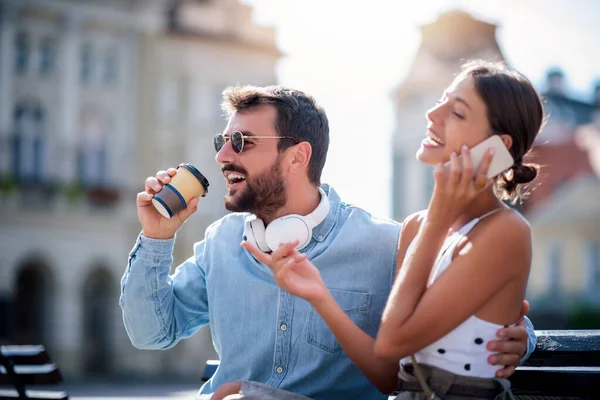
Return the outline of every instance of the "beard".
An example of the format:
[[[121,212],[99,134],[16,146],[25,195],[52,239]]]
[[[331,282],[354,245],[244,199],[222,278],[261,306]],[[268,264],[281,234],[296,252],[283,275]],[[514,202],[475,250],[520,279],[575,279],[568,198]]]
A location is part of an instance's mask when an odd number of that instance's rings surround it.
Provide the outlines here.
[[[225,207],[228,211],[237,212],[249,212],[264,220],[271,220],[278,210],[286,204],[287,200],[287,194],[285,184],[281,172],[280,157],[278,157],[273,166],[261,174],[255,177],[250,177],[240,168],[232,165],[224,167],[224,170],[228,170],[243,173],[246,177],[245,184],[245,188],[229,192],[225,198]],[[237,199],[233,198],[237,193]]]

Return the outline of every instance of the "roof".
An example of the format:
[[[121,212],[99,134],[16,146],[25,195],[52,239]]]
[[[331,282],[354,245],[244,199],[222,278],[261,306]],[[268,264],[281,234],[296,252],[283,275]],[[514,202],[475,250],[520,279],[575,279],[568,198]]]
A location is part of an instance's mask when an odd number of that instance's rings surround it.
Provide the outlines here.
[[[220,1],[201,0],[177,0],[170,3],[167,13],[166,33],[170,35],[191,38],[200,38],[218,42],[234,44],[251,49],[261,50],[279,57],[283,55],[276,44],[274,28],[256,25],[251,18],[251,7],[240,3],[238,0]]]
[[[599,106],[594,104],[582,101],[569,97],[562,93],[547,92],[543,94],[545,101],[545,107],[550,116],[550,119],[557,119],[561,121],[569,122],[573,125],[581,125],[590,123],[594,112]]]
[[[533,212],[554,196],[555,192],[560,191],[562,187],[571,180],[579,178],[582,176],[596,176],[591,164],[589,154],[590,149],[583,147],[572,138],[556,144],[544,144],[535,146],[532,152],[524,159],[528,163],[535,163],[541,165],[539,176],[533,181],[532,185],[533,189],[528,199],[523,202],[523,209],[526,214]]]
[[[549,198],[532,212],[527,214],[527,219],[533,224],[539,225],[542,224],[570,222],[574,223],[600,221],[600,179],[594,175],[582,175],[577,178],[566,182],[553,192]]]

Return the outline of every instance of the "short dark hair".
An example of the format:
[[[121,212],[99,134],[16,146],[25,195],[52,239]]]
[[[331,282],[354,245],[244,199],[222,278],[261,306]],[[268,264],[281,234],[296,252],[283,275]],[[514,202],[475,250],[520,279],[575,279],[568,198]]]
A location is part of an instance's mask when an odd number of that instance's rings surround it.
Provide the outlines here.
[[[316,185],[320,185],[320,178],[326,159],[329,143],[329,125],[327,116],[323,108],[317,104],[314,98],[301,91],[281,86],[272,86],[260,87],[248,85],[227,87],[223,92],[222,108],[229,118],[235,111],[241,112],[265,105],[273,105],[277,111],[277,117],[275,128],[279,135],[293,137],[300,141],[307,141],[312,146],[312,154],[309,162],[308,175],[310,181]],[[281,151],[293,145],[291,140],[281,140],[278,145],[278,150]]]
[[[502,62],[493,63],[479,60],[464,63],[461,72],[456,79],[472,78],[476,90],[486,106],[488,119],[493,134],[507,134],[511,136],[512,142],[510,152],[516,162],[509,172],[498,177],[496,183],[497,192],[503,200],[509,200],[514,204],[526,194],[523,190],[523,185],[534,180],[539,171],[539,165],[530,163],[524,165],[523,158],[531,149],[535,139],[544,124],[544,111],[540,95],[529,80],[521,73]]]

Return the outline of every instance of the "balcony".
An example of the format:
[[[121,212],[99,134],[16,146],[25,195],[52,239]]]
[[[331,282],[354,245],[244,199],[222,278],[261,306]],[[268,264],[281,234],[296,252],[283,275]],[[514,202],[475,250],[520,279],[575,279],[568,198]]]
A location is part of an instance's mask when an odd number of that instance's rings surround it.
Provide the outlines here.
[[[4,210],[45,210],[50,211],[64,209],[74,210],[79,209],[90,211],[101,209],[106,210],[116,208],[123,197],[121,189],[114,186],[84,186],[78,183],[62,184],[53,181],[19,180],[4,176],[0,176],[0,204]]]

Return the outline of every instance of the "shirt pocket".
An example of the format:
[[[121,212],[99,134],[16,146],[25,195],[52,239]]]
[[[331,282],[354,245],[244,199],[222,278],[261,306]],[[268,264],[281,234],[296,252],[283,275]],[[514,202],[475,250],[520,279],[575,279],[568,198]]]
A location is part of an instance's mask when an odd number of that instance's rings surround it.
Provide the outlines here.
[[[331,294],[338,304],[354,323],[365,330],[365,326],[369,320],[372,295],[368,293],[336,289],[330,289]],[[341,347],[330,329],[320,315],[311,307],[309,315],[306,337],[308,343],[325,351],[331,353],[335,353],[340,351]]]

